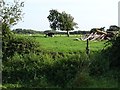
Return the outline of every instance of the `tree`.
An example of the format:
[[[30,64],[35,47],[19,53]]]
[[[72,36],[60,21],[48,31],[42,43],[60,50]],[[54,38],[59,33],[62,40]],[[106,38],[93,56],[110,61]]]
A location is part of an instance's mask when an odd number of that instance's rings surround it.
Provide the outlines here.
[[[119,31],[120,27],[116,26],[117,25],[112,25],[109,27],[110,28],[106,30],[108,31]]]
[[[50,23],[50,27],[54,30],[58,30],[56,29],[60,30],[64,31],[63,30],[67,31],[67,35],[69,38],[69,31],[74,30],[74,26],[75,28],[79,28],[77,26],[77,23],[74,22],[74,19],[71,15],[64,12],[61,13],[56,10],[50,10],[50,15],[47,17]]]
[[[10,28],[18,23],[18,20],[19,22],[22,18],[23,13],[22,12],[22,7],[24,7],[24,2],[19,2],[19,0],[14,0],[14,3],[7,3],[3,0],[1,1],[0,2],[0,20],[2,23],[1,24],[2,28],[1,26],[2,38],[2,47],[3,55],[3,59],[8,57],[6,57],[6,52],[8,52],[10,54],[8,50],[10,47],[9,43],[13,40],[14,35],[11,31]]]
[[[50,27],[53,31],[54,30],[58,29],[59,25],[59,21],[60,13],[56,10],[50,10],[49,13],[50,11],[50,15],[47,17],[50,23]]]
[[[20,21],[22,19],[22,15],[23,15],[22,11],[22,7],[24,7],[24,2],[19,2],[19,0],[14,0],[14,3],[8,4],[4,2],[6,1],[2,0],[0,3],[0,19],[2,20],[0,20],[2,23],[2,34],[4,39],[4,37],[8,39],[9,39],[11,34],[10,27],[11,27],[17,24],[19,20]]]
[[[74,30],[74,26],[75,28],[79,28],[77,26],[78,24],[74,22],[74,18],[69,14],[64,13],[66,12],[61,12],[63,13],[61,14],[59,19],[60,21],[60,22],[59,26],[60,30],[64,30],[67,31],[67,35],[69,38],[69,31]]]

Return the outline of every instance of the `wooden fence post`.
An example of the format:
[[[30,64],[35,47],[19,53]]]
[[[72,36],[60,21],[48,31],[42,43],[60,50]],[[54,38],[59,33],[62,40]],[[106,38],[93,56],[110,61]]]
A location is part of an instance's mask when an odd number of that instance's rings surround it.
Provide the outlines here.
[[[87,56],[89,53],[89,40],[87,38],[87,42],[86,51]]]

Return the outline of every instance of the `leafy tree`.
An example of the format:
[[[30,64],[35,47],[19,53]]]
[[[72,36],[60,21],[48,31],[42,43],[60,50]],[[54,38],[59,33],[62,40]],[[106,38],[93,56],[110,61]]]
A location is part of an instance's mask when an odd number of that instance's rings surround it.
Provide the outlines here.
[[[64,12],[61,13],[56,10],[52,10],[48,11],[50,12],[50,15],[47,17],[50,23],[50,27],[54,30],[58,30],[56,29],[60,30],[64,31],[63,30],[67,31],[67,35],[69,38],[69,31],[74,30],[74,26],[76,28],[78,28],[77,25],[78,24],[74,22],[74,19],[71,15]]]
[[[3,48],[2,46],[3,56],[3,60],[6,53],[4,52],[8,52],[7,51],[10,46],[7,44],[10,43],[10,41],[14,38],[14,34],[10,31],[10,28],[18,23],[18,20],[19,22],[22,18],[23,13],[22,12],[22,7],[24,7],[24,2],[19,2],[19,0],[14,0],[14,3],[7,3],[3,0],[1,1],[0,2],[0,20],[2,23],[1,22],[2,29],[1,27],[2,35],[2,44]],[[5,58],[7,58],[6,56]]]
[[[50,11],[50,15],[47,17],[50,23],[50,27],[53,31],[54,30],[58,29],[59,25],[59,21],[60,13],[56,10],[50,10],[49,13]]]
[[[10,4],[5,3],[5,1],[3,0],[0,2],[0,17],[2,24],[2,30],[3,38],[5,38],[10,39],[10,35],[12,34],[10,30],[10,26],[11,28],[12,26],[17,24],[20,19],[21,21],[23,13],[22,12],[22,7],[24,7],[24,2],[19,2],[19,0],[14,0],[14,3],[10,3]]]
[[[59,26],[60,30],[64,30],[67,31],[67,35],[69,38],[69,31],[74,30],[74,26],[76,28],[78,28],[77,25],[78,24],[74,22],[74,19],[71,15],[64,12],[62,12],[62,13],[59,20],[60,20],[60,22]]]
[[[107,28],[107,31],[119,31],[120,29],[120,27],[119,27],[115,25],[111,25],[108,30]]]

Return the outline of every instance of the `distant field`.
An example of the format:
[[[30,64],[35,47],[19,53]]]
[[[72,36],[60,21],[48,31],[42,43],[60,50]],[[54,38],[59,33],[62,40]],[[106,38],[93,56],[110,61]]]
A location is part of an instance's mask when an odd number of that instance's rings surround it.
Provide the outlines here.
[[[40,43],[40,47],[44,50],[47,50],[57,52],[74,52],[81,51],[85,51],[86,47],[86,41],[77,41],[73,39],[77,38],[80,38],[80,35],[71,35],[70,37],[66,37],[66,35],[61,35],[63,36],[58,35],[54,37],[44,37],[44,35],[33,35],[29,37],[33,38]],[[95,51],[103,49],[105,41],[89,41],[89,47],[91,51]]]

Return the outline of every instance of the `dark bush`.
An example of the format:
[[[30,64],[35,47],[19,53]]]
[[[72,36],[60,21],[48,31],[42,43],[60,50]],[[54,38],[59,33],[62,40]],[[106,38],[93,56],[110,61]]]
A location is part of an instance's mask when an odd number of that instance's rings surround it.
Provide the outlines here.
[[[3,80],[3,83],[13,83],[22,82],[26,83],[24,82],[29,82],[30,84],[30,81],[34,80],[41,75],[43,74],[40,72],[44,72],[42,70],[43,65],[44,67],[43,59],[42,57],[37,55],[34,53],[32,53],[21,55],[17,53],[15,53],[13,57],[9,58],[10,59],[6,62],[3,62],[3,72],[2,70],[3,78],[2,76]]]
[[[91,63],[89,67],[89,71],[90,75],[100,76],[104,74],[108,71],[109,71],[109,58],[108,60],[107,56],[103,55],[105,54],[101,52],[103,51],[95,53],[93,54],[95,55],[91,55],[93,56],[89,59],[91,59]],[[104,57],[104,58],[103,59],[103,57]]]
[[[88,61],[86,60],[81,60],[79,56],[77,55],[75,56],[74,56],[67,58],[63,58],[59,60],[56,60],[52,66],[46,69],[45,74],[49,82],[50,81],[52,84],[53,82],[53,85],[62,87],[66,87],[67,83],[72,79],[75,78],[76,75],[79,70],[80,72],[84,70],[87,66],[88,65]]]
[[[30,38],[25,37],[21,37],[16,36],[12,37],[12,38],[8,40],[4,40],[2,45],[3,45],[2,49],[3,53],[3,60],[4,60],[12,56],[16,53],[22,54],[26,54],[31,52],[35,52],[35,50],[38,46],[39,44],[34,40]]]
[[[118,35],[117,35],[107,43],[110,43],[112,45],[108,48],[107,48],[106,52],[105,50],[107,56],[109,57],[110,67],[111,68],[120,68],[120,31]]]
[[[92,77],[89,76],[89,73],[83,72],[78,72],[74,79],[69,82],[68,85],[69,88],[77,88],[75,87],[80,88],[86,88],[92,85],[93,83],[93,81]]]

